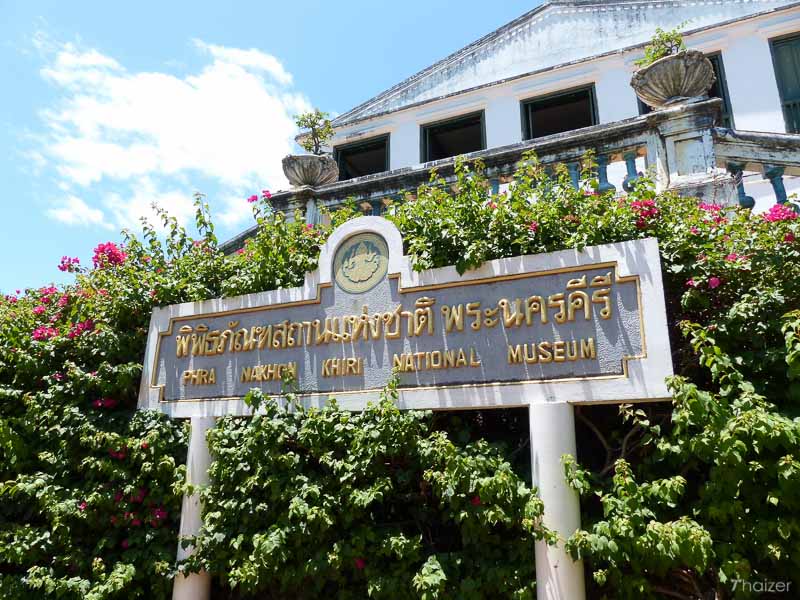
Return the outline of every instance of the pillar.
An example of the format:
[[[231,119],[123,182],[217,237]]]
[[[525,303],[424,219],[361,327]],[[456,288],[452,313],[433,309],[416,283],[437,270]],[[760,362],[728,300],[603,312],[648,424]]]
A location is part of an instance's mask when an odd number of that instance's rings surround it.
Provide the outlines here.
[[[191,429],[187,460],[187,483],[194,485],[205,485],[209,483],[208,469],[211,463],[211,457],[206,440],[206,434],[214,425],[215,417],[192,417],[191,422]],[[179,574],[175,577],[172,600],[209,600],[211,588],[211,578],[206,572],[190,574],[186,576]],[[199,495],[196,491],[193,495],[184,496],[183,500],[179,533],[179,539],[189,536],[194,536],[199,532],[202,522],[201,508]],[[192,553],[193,547],[183,549],[179,542],[176,560],[181,561]]]
[[[784,204],[788,201],[787,194],[783,180],[785,168],[781,166],[763,164],[764,176],[771,182],[776,199],[776,203],[780,204]]]
[[[559,541],[556,546],[550,546],[544,541],[535,542],[535,551],[537,591],[537,600],[585,600],[584,571],[582,561],[573,561],[564,548],[564,541],[580,527],[580,511],[578,495],[566,482],[561,463],[561,456],[567,454],[576,455],[576,444],[573,406],[566,403],[543,403],[529,405],[529,423],[533,484],[537,487],[544,506],[543,524],[558,533]]]
[[[613,192],[616,190],[615,186],[608,181],[608,171],[609,157],[606,155],[597,155],[598,175],[598,186],[597,191],[601,193]]]

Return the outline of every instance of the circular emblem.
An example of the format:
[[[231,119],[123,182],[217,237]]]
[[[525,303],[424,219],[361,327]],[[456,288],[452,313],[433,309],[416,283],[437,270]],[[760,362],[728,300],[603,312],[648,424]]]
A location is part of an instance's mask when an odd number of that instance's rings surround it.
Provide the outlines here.
[[[388,268],[388,246],[382,237],[374,233],[361,233],[346,239],[339,247],[336,252],[333,265],[335,282],[344,291],[350,293],[362,293],[371,289],[386,276]]]

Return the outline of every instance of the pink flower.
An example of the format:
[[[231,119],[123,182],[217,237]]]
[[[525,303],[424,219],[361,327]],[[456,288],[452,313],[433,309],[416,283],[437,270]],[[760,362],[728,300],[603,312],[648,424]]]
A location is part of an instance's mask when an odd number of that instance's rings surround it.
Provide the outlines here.
[[[118,460],[124,460],[127,455],[126,450],[124,447],[120,450],[109,449],[109,455],[113,458],[117,459]]]
[[[694,279],[689,279],[688,281],[687,279],[686,286],[689,287],[696,287],[697,285]]]
[[[262,190],[261,194],[264,199],[271,199],[272,195],[270,191],[268,190]]]
[[[123,539],[120,544],[123,549],[128,549],[130,544],[129,545],[129,541],[126,537],[126,539]]]
[[[6,295],[8,296],[5,296],[6,301],[10,303],[11,304],[15,304],[18,302],[18,298],[16,296],[10,295]]]
[[[529,225],[529,229],[532,233],[536,233],[538,231],[539,227],[539,226],[538,222],[534,221],[532,221]]]
[[[114,496],[114,499],[115,503],[118,503],[122,501],[123,497],[123,495],[122,491],[117,491]]]
[[[497,208],[497,204],[495,202],[491,201],[487,203],[487,205],[490,209],[494,209],[493,210]]]
[[[69,295],[65,294],[61,296],[57,302],[57,306],[62,308],[68,304],[70,299],[69,299]]]
[[[474,506],[480,506],[482,503],[481,499],[479,495],[476,495],[471,498],[471,504]]]
[[[103,406],[103,400],[101,399],[97,399],[92,402],[92,406],[95,408],[102,408]]]
[[[250,195],[252,196],[248,197],[247,202],[252,204],[258,201],[258,196],[256,195]]]
[[[769,222],[777,222],[794,220],[798,218],[797,212],[788,205],[782,204],[775,204],[767,212],[762,215],[765,220]]]
[[[93,264],[95,268],[103,268],[123,264],[127,258],[127,254],[113,242],[108,242],[99,245],[94,249]]]
[[[37,341],[42,341],[53,338],[58,335],[57,330],[51,327],[44,326],[40,326],[32,332],[32,338]]]
[[[726,261],[731,262],[735,262],[741,258],[743,258],[743,257],[735,253],[729,253],[725,258]]]
[[[142,257],[142,261],[146,263],[150,263],[152,259],[150,256],[146,255]]]
[[[63,272],[73,272],[78,269],[80,262],[78,258],[72,258],[65,256],[63,256],[59,265],[58,264],[58,269]]]
[[[131,526],[136,527],[137,527],[141,526],[142,522],[140,519],[136,518],[131,521]]]
[[[86,501],[80,501],[82,502],[78,503],[77,508],[81,511],[85,511],[85,510],[87,507],[88,506]]]
[[[708,284],[710,289],[715,289],[720,286],[722,282],[720,278],[719,278],[715,276],[710,278],[709,279]]]
[[[168,512],[161,507],[156,507],[152,513],[153,518],[157,521],[162,521],[167,518]]]
[[[236,252],[237,255],[241,255],[245,253],[246,252],[245,248],[241,248],[236,251]]]
[[[46,311],[46,307],[43,305],[39,305],[35,307],[34,307],[32,312],[37,316],[42,314]]]
[[[306,229],[307,231],[311,231],[314,229],[314,225],[310,223],[306,224]]]
[[[700,202],[698,205],[699,208],[704,211],[713,213],[717,213],[721,212],[722,208],[721,206],[707,203]]]
[[[648,224],[649,220],[657,216],[660,212],[654,200],[650,199],[644,199],[631,202],[631,208],[633,209],[637,216],[636,224],[637,228],[645,228]]]
[[[146,450],[150,447],[149,446],[148,442],[144,441],[140,444],[141,449]]]
[[[796,238],[795,237],[793,233],[789,232],[785,234],[784,238],[784,242],[790,243],[794,242]]]
[[[64,379],[64,375],[60,373],[54,373],[52,377],[53,377],[53,379],[57,381],[61,381]]]
[[[360,557],[356,557],[355,559],[354,557],[354,563],[355,567],[359,570],[363,570],[366,566],[366,562],[364,558]]]
[[[142,503],[147,495],[147,488],[139,488],[137,494],[131,496],[130,501],[133,503]]]
[[[698,235],[700,232],[698,228],[694,226],[690,228],[690,232],[694,235]]]
[[[85,320],[85,321],[74,324],[71,328],[67,335],[71,340],[83,334],[94,330],[95,326],[94,322],[90,319]]]

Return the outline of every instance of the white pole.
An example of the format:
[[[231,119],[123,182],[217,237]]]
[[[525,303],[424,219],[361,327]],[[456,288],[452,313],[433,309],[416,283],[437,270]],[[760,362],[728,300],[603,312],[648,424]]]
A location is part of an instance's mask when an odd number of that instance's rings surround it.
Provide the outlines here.
[[[568,485],[563,474],[561,459],[562,454],[576,455],[576,444],[573,407],[566,403],[545,403],[529,405],[529,425],[531,448],[533,484],[538,488],[539,494],[544,503],[543,521],[545,526],[558,533],[559,543],[555,546],[549,546],[543,541],[536,542],[535,551],[537,591],[537,600],[585,600],[584,572],[582,561],[574,562],[564,549],[564,541],[580,527],[580,510],[578,496]]]
[[[187,482],[193,485],[205,485],[209,482],[208,469],[211,463],[211,457],[206,440],[206,432],[215,425],[215,417],[191,417],[191,431],[187,459]],[[175,577],[172,600],[210,600],[211,578],[206,572],[190,574],[186,576],[179,574]],[[179,539],[189,536],[194,536],[199,532],[202,522],[201,508],[199,494],[195,493],[183,497],[179,535]],[[193,547],[183,549],[179,542],[177,554],[178,561],[182,560],[192,553]]]

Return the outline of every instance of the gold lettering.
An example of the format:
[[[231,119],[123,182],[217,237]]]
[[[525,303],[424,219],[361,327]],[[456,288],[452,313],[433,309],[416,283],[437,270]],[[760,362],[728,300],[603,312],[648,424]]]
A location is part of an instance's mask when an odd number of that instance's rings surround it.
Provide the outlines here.
[[[596,359],[595,344],[594,338],[590,338],[586,339],[581,339],[581,358]]]
[[[553,356],[555,362],[565,362],[565,341],[557,341],[553,343]]]
[[[474,317],[474,319],[470,326],[474,331],[480,330],[481,326],[481,317],[480,302],[473,302],[466,304],[466,315]]]
[[[464,330],[464,307],[462,303],[454,306],[443,305],[440,310],[445,322],[445,329],[448,334],[454,329],[460,332]]]
[[[567,361],[574,361],[578,360],[578,341],[573,340],[568,342],[566,347]]]
[[[474,348],[470,348],[470,367],[478,367],[481,365],[481,361],[476,356]]]
[[[517,346],[508,345],[508,349],[507,358],[509,364],[518,364],[522,362],[522,345],[515,345]]]
[[[538,344],[538,355],[539,362],[543,364],[553,362],[552,354],[550,350],[551,346],[551,343],[545,341]]]

